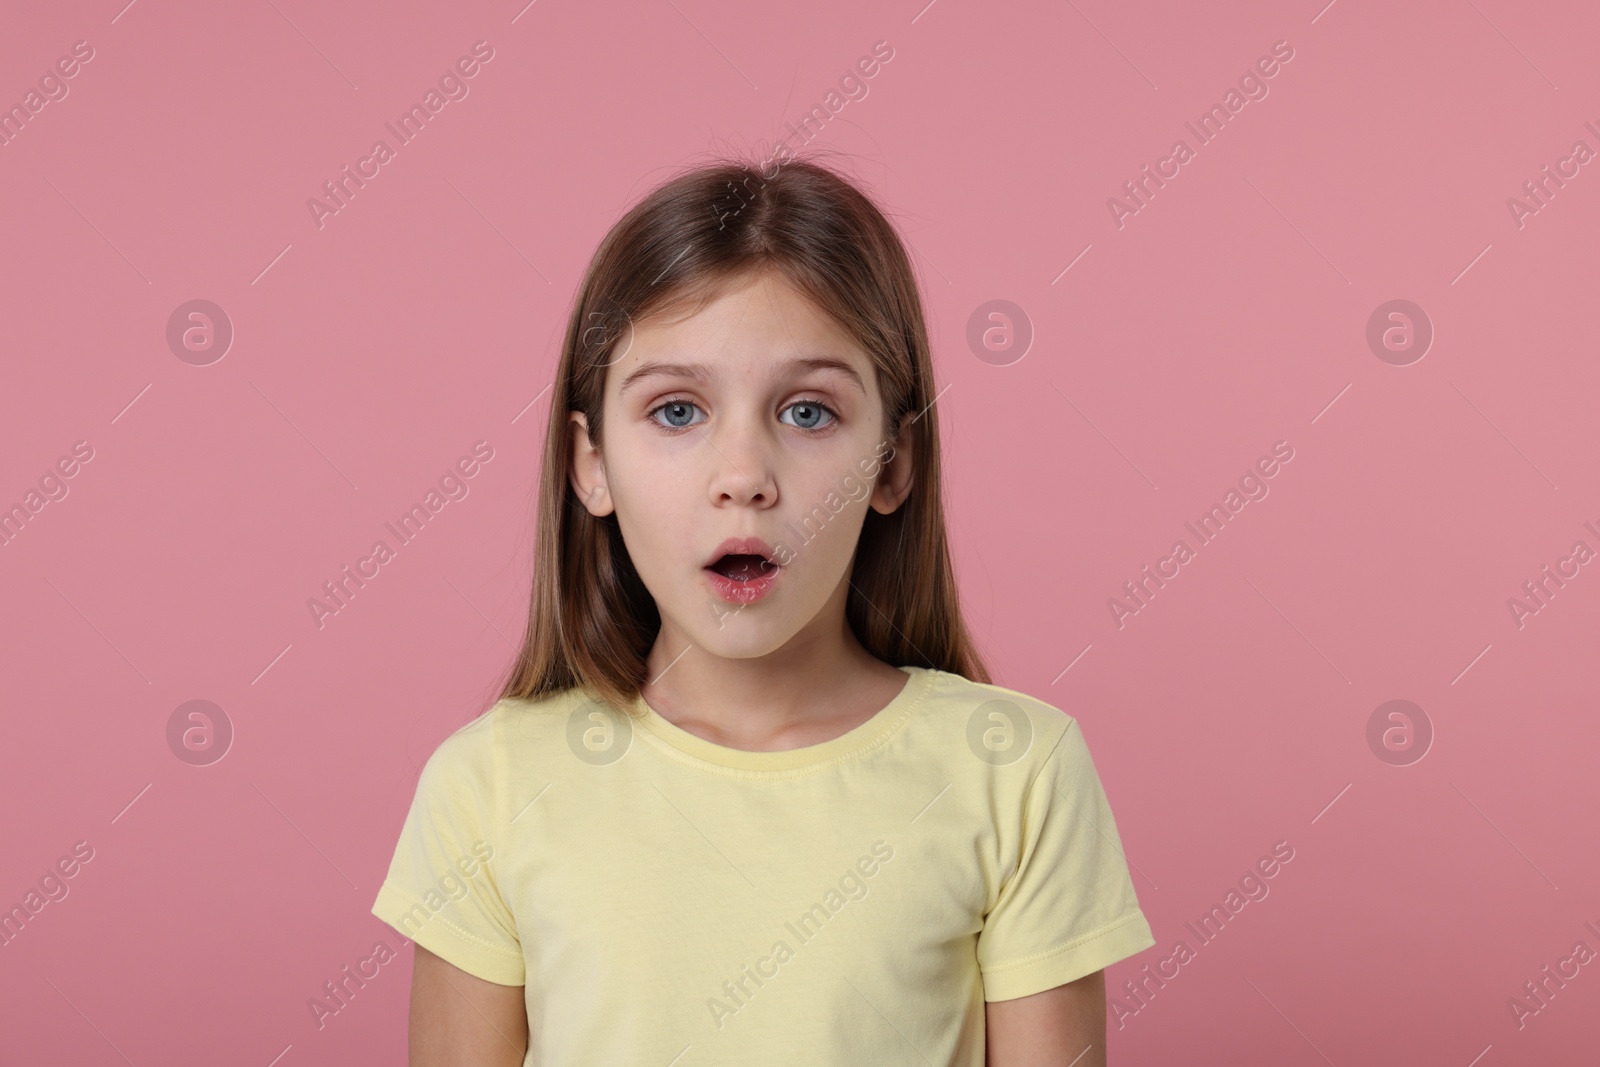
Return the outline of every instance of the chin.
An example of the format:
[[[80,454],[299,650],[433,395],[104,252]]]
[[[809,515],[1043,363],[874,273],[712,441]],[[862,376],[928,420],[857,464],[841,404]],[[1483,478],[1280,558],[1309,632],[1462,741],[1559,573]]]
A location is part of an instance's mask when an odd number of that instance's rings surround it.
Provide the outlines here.
[[[696,643],[708,653],[725,659],[750,659],[762,657],[780,649],[793,635],[787,632],[777,633],[769,626],[752,620],[747,613],[730,614],[723,618],[721,627],[714,621],[699,634],[695,635]]]

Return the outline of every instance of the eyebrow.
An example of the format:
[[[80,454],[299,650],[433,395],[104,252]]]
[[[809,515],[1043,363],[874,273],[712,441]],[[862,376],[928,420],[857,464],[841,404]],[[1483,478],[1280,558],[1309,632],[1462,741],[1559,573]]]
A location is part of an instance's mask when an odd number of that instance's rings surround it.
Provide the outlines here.
[[[638,383],[653,377],[688,377],[703,384],[715,376],[711,367],[703,363],[652,362],[639,367],[625,378],[619,387],[619,396]],[[866,391],[859,373],[845,361],[836,357],[818,356],[789,360],[780,365],[781,369],[798,375],[822,371],[834,371],[847,377],[864,395]]]

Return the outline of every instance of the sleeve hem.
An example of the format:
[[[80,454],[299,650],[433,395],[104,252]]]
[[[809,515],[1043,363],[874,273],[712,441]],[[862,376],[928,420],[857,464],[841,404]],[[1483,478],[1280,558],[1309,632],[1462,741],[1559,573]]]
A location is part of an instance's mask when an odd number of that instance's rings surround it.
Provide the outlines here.
[[[1040,992],[1074,981],[1154,945],[1155,941],[1147,920],[1141,910],[1136,910],[1111,924],[1046,953],[1011,962],[994,964],[981,968],[984,1000],[988,1002],[1014,999]]]
[[[370,912],[392,927],[404,937],[439,956],[447,962],[473,976],[499,985],[522,986],[526,980],[525,964],[521,955],[489,942],[432,913],[389,882],[384,882]]]

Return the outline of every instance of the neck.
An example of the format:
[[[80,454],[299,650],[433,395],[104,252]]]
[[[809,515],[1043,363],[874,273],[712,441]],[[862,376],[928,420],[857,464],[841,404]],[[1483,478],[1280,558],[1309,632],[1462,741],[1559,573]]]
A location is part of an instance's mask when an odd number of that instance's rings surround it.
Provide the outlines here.
[[[729,747],[755,751],[787,749],[817,743],[855,727],[889,702],[905,682],[903,673],[873,657],[858,641],[844,617],[842,598],[836,612],[823,611],[811,624],[780,647],[763,655],[736,658],[716,655],[690,642],[666,621],[647,659],[648,678],[642,693],[647,704],[668,721],[703,738]]]

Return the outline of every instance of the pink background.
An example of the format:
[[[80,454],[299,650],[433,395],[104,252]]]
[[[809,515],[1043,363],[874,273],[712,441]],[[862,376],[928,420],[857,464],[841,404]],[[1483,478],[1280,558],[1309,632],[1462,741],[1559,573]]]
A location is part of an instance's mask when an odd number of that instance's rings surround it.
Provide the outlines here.
[[[527,601],[531,510],[557,344],[580,271],[608,226],[655,183],[721,149],[759,153],[884,39],[895,54],[812,143],[849,155],[914,247],[930,315],[949,473],[949,516],[968,613],[1001,683],[1047,699],[1081,720],[1113,805],[1159,947],[1109,969],[1110,992],[1158,958],[1278,840],[1295,860],[1110,1038],[1114,1063],[1503,1065],[1593,1063],[1600,1015],[1600,962],[1590,963],[1519,1029],[1506,1002],[1600,925],[1595,644],[1600,578],[1589,564],[1519,629],[1506,603],[1600,524],[1594,307],[1600,164],[1590,163],[1519,229],[1505,202],[1600,124],[1599,13],[1583,3],[1273,4],[813,4],[762,14],[719,0],[630,5],[199,3],[31,5],[0,34],[0,105],[18,101],[80,39],[95,56],[0,154],[4,345],[0,506],[17,502],[80,440],[94,456],[0,553],[4,633],[1,904],[9,909],[79,840],[95,855],[0,956],[5,1062],[315,1064],[403,1062],[409,949],[319,1029],[306,1002],[393,932],[368,914],[423,760],[444,736],[482,710],[518,636]],[[320,630],[306,604],[481,439],[495,450],[469,488]],[[305,204],[480,39],[495,57],[339,214],[316,226]],[[1295,450],[1269,487],[1120,629],[1106,605],[1281,439]],[[1114,225],[1106,201],[1151,164],[1280,39],[1295,58],[1135,216]],[[176,759],[164,733],[175,708],[197,698],[220,705],[237,734],[224,760],[200,767]],[[168,316],[196,297],[221,305],[237,333],[224,359],[194,367],[167,347]],[[1391,298],[1420,304],[1437,333],[1420,362],[1391,366],[1366,345],[1367,318]],[[1423,708],[1436,736],[1420,763],[1386,764],[1366,742],[1373,709],[1398,697]],[[967,347],[968,319],[989,299],[1014,301],[1036,333],[1025,357],[995,366]]]

